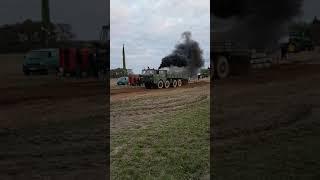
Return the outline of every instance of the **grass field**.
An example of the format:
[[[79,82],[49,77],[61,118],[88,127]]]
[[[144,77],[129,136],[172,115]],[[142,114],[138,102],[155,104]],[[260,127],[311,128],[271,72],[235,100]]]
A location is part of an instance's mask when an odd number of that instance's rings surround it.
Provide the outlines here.
[[[201,104],[196,104],[187,111],[185,110],[166,117],[154,117],[155,122],[141,129],[117,133],[112,136],[112,151],[111,155],[112,161],[111,170],[113,179],[151,179],[155,178],[164,179],[195,179],[201,177],[209,167],[209,102],[206,101]]]
[[[134,93],[128,97],[111,97],[111,163],[111,171],[112,179],[201,179],[205,177],[209,174],[209,151],[210,147],[209,116],[209,86],[208,85],[191,88],[184,88],[172,90],[153,90],[145,92],[141,94]]]

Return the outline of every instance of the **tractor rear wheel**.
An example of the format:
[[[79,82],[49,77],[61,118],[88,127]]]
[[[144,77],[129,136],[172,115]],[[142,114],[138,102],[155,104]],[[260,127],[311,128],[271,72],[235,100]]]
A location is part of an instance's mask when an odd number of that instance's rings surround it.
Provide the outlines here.
[[[162,89],[164,85],[163,81],[161,80],[157,83],[157,87],[158,89]]]
[[[175,88],[177,87],[177,80],[173,80],[172,86]]]
[[[177,84],[179,88],[180,87],[182,86],[182,83],[181,79],[179,79]]]
[[[215,76],[219,79],[223,79],[228,77],[230,73],[230,66],[228,60],[225,56],[221,56],[216,59],[215,68]]]
[[[169,88],[170,86],[170,82],[167,80],[166,79],[164,86],[166,87],[164,88]]]

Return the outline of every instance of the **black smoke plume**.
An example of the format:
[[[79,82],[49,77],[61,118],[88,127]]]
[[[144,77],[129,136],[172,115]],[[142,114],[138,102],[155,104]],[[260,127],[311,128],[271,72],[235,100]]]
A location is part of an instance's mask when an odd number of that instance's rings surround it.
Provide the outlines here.
[[[303,0],[213,0],[213,22],[215,18],[227,20],[234,19],[233,24],[234,24],[228,32],[230,39],[237,41],[242,44],[247,46],[249,48],[267,48],[275,45],[282,35],[287,31],[286,26],[294,17],[299,16],[302,12]]]
[[[203,52],[198,43],[190,38],[192,37],[191,32],[186,32],[182,33],[182,36],[183,42],[176,45],[175,48],[171,54],[163,58],[160,66],[159,69],[161,68],[174,66],[179,67],[185,67],[189,71],[191,75],[196,75],[200,67],[201,68],[204,64],[203,58],[202,56]]]
[[[186,56],[178,54],[174,54],[170,55],[162,59],[162,64],[161,62],[160,68],[174,66],[180,67],[184,67],[187,66],[187,61],[188,63]]]

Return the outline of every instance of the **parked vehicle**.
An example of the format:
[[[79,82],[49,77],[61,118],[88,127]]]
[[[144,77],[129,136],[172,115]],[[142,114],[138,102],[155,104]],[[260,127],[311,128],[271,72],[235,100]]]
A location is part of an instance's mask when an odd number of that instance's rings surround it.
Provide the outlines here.
[[[23,71],[25,75],[28,75],[33,72],[40,72],[46,74],[50,71],[57,71],[57,70],[59,66],[59,49],[41,49],[37,50],[33,50],[27,53],[24,59],[23,66]]]
[[[128,77],[122,77],[118,79],[117,84],[118,85],[128,85],[129,82]]]
[[[45,49],[33,50],[26,54],[23,64],[23,70],[24,74],[28,75],[33,72],[40,72],[44,74],[48,74],[48,72],[53,71],[59,75],[66,76],[76,76],[80,77],[85,76],[94,76],[98,78],[101,73],[106,75],[107,67],[107,60],[105,52],[94,48],[57,48],[55,49]]]
[[[128,75],[129,81],[129,85],[134,86],[141,86],[143,84],[141,80],[140,75],[136,74],[130,74]]]

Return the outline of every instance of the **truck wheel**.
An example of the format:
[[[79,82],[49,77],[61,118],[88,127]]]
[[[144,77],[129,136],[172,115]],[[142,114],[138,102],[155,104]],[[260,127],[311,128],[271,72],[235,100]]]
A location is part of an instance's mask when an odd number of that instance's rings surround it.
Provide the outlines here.
[[[157,84],[157,88],[162,89],[164,85],[163,81],[161,79]]]
[[[164,84],[165,88],[169,88],[170,87],[170,83],[167,79],[165,82],[165,86]]]
[[[219,79],[223,79],[229,76],[230,72],[230,66],[227,58],[223,56],[219,56],[221,57],[218,57],[216,61],[217,61],[215,65],[215,76]]]
[[[177,80],[173,80],[172,86],[175,88],[177,87]]]
[[[180,78],[177,83],[178,87],[181,87],[182,86],[182,82]]]

